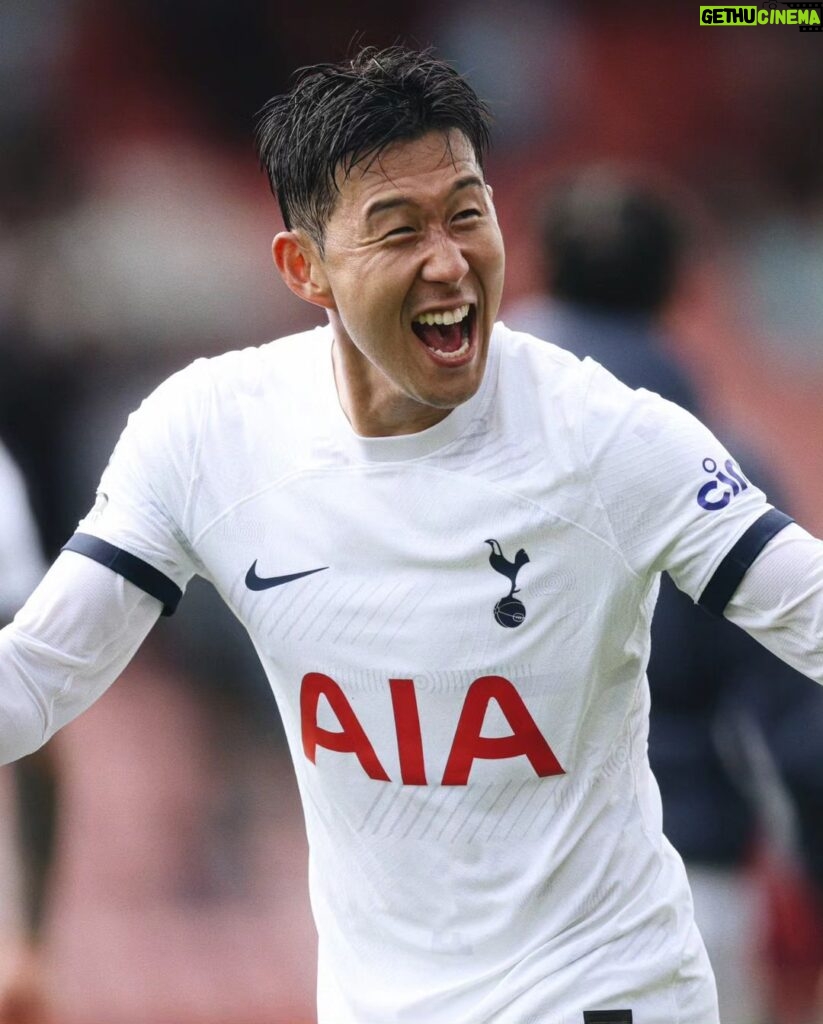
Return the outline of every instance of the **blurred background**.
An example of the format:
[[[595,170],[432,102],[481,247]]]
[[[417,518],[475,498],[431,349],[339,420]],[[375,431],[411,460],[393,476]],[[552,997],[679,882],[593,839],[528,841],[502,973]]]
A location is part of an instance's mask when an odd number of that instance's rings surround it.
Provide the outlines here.
[[[299,65],[343,58],[356,43],[430,45],[467,75],[495,112],[494,148],[487,168],[509,253],[503,317],[513,328],[538,293],[545,299],[551,276],[543,229],[554,187],[592,164],[635,168],[675,204],[689,229],[688,255],[659,325],[662,351],[690,381],[707,420],[721,437],[744,439],[781,497],[780,505],[814,533],[823,530],[823,38],[789,27],[702,29],[696,2],[493,0],[284,4],[268,0],[2,0],[0,7],[0,438],[22,471],[45,558],[52,559],[93,501],[94,488],[128,413],[162,378],[200,355],[253,345],[319,322],[274,276],[269,243],[282,222],[253,152],[254,114]],[[313,1022],[315,938],[308,907],[302,818],[273,701],[245,639],[205,586],[194,583],[175,618],[162,622],[127,673],[92,710],[57,737],[27,781],[4,775],[0,892],[8,909],[0,938],[0,987],[16,973],[19,986],[1,1023],[47,1020],[60,1024],[305,1024]],[[758,825],[737,864],[754,896],[749,969],[763,987],[761,1004],[742,1024],[803,1024],[822,1020],[817,980],[823,963],[814,822],[823,820],[823,767],[799,789],[770,767],[768,734],[757,793]],[[43,866],[39,881],[24,878],[33,858]],[[819,720],[817,702],[801,718]],[[29,827],[44,806],[46,824]],[[14,849],[28,849],[21,871]],[[20,934],[28,950],[19,967]]]

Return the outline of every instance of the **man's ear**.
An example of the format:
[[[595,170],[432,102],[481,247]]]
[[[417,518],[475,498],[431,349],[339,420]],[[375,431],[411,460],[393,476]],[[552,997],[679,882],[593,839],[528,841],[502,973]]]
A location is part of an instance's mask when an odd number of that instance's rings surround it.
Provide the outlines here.
[[[302,231],[282,231],[275,236],[272,246],[272,253],[274,262],[287,287],[300,298],[311,303],[333,310],[336,306],[324,268],[316,246]]]

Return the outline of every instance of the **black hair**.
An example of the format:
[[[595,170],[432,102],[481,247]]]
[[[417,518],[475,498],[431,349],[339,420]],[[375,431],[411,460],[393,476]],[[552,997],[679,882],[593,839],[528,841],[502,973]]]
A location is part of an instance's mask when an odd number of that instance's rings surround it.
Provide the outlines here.
[[[386,49],[362,48],[351,61],[300,68],[290,92],[273,97],[260,111],[256,139],[261,162],[280,207],[287,228],[304,228],[322,249],[324,228],[334,208],[339,186],[337,175],[348,176],[355,165],[376,160],[387,146],[396,141],[413,141],[431,131],[459,130],[467,138],[481,167],[489,142],[490,112],[463,77],[451,66],[433,56],[431,50],[417,51],[394,45]]]
[[[677,207],[650,184],[605,166],[586,170],[558,186],[553,192],[543,217],[543,247],[547,262],[549,291],[559,299],[600,310],[652,316],[661,311],[674,290],[682,263],[686,241],[685,223]]]

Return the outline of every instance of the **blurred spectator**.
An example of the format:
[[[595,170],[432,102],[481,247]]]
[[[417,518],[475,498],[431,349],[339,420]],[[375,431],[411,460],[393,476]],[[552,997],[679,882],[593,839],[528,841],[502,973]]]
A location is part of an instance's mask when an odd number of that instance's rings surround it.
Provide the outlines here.
[[[650,760],[662,793],[665,832],[685,860],[694,896],[696,914],[717,978],[723,1024],[764,1024],[769,1018],[768,1000],[757,965],[758,943],[764,938],[762,896],[749,867],[757,842],[770,827],[786,843],[786,816],[771,766],[774,759],[795,800],[802,850],[821,884],[823,777],[819,756],[823,738],[823,695],[724,620],[709,618],[664,577],[652,630]],[[680,279],[688,245],[684,211],[642,179],[605,164],[584,169],[554,189],[542,225],[542,245],[547,267],[546,292],[509,309],[505,321],[584,357],[591,356],[632,388],[647,387],[706,419],[689,380],[673,356],[661,322]],[[743,470],[773,495],[762,470],[749,456]]]
[[[40,1024],[46,1020],[46,998],[41,946],[44,903],[53,845],[53,789],[47,751],[41,751],[0,772],[1,795],[6,813],[0,819],[0,906],[4,907],[0,925],[0,1024]],[[23,478],[4,447],[0,444],[0,627],[11,618],[39,581],[45,568]],[[15,814],[12,790],[18,796]]]

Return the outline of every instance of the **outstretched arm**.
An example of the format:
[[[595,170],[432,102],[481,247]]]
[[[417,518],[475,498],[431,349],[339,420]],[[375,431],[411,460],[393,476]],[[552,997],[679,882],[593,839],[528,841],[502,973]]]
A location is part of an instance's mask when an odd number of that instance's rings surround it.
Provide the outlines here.
[[[788,664],[823,685],[823,543],[794,523],[784,528],[770,541],[748,569],[726,607],[724,614]]]
[[[51,735],[93,703],[122,672],[161,613],[162,603],[113,571],[84,556],[70,551],[62,553],[14,620],[0,632],[0,762],[12,761],[40,747]]]

